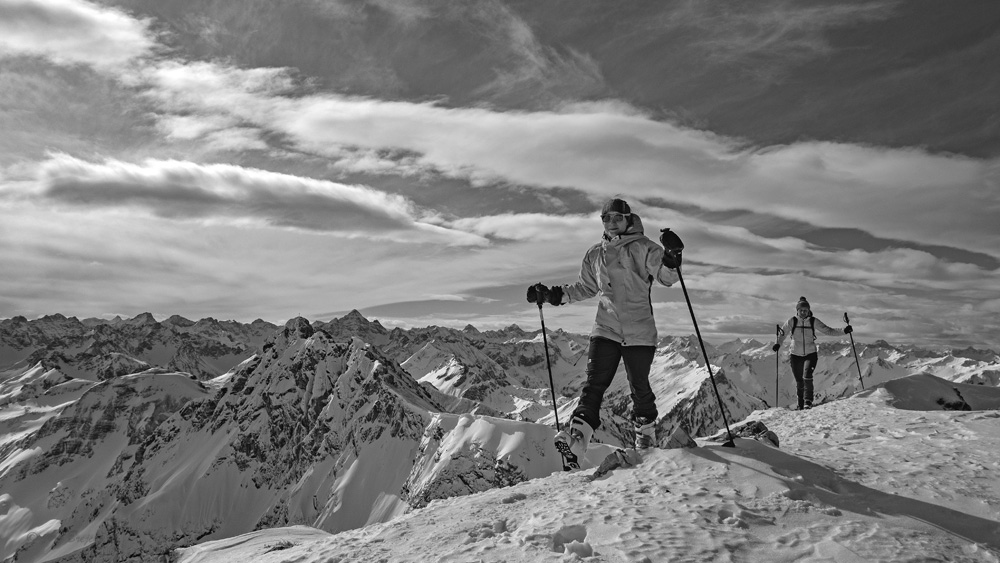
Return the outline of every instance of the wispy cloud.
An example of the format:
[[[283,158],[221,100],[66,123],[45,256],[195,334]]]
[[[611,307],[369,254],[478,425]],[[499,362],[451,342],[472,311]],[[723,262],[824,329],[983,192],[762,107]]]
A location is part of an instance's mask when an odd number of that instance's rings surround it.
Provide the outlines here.
[[[316,231],[350,237],[363,237],[409,241],[434,241],[446,244],[485,244],[481,237],[437,226],[421,219],[422,213],[407,199],[367,188],[223,164],[201,165],[189,162],[152,160],[137,164],[109,160],[102,163],[91,163],[66,155],[56,155],[38,168],[36,183],[22,182],[18,190],[10,189],[5,192],[8,198],[25,197],[62,207],[139,210],[169,219],[228,221]]]
[[[525,241],[548,242],[566,240],[568,234],[587,230],[600,232],[595,229],[598,220],[597,216],[557,215],[534,213],[524,213],[522,214],[507,214],[482,217],[457,219],[448,223],[451,227],[485,236],[514,241]]]
[[[888,18],[899,4],[899,0],[886,0],[856,4],[821,5],[782,0],[770,0],[751,4],[724,5],[698,2],[679,3],[639,24],[637,32],[658,36],[666,34],[691,36],[688,46],[710,63],[732,66],[734,70],[763,83],[774,82],[791,67],[831,54],[834,50],[827,36],[830,31],[863,22],[879,21]]]
[[[862,22],[884,20],[900,2],[896,0],[873,2],[855,5],[805,5],[794,1],[778,0],[735,9],[698,3],[688,3],[678,22],[697,27],[703,32],[700,43],[720,58],[731,61],[752,57],[768,56],[789,61],[800,61],[831,53],[832,48],[822,34],[829,30]]]
[[[547,107],[552,105],[554,100],[585,99],[604,94],[606,88],[599,64],[587,55],[567,48],[560,52],[542,43],[529,25],[511,10],[499,2],[485,2],[470,11],[491,44],[507,48],[506,67],[498,68],[494,80],[477,88],[476,95],[503,100],[517,99],[531,107]]]
[[[0,55],[21,55],[45,57],[59,64],[84,64],[99,67],[118,67],[138,57],[148,55],[157,48],[146,21],[137,19],[117,10],[90,3],[71,0],[2,0],[0,4]]]

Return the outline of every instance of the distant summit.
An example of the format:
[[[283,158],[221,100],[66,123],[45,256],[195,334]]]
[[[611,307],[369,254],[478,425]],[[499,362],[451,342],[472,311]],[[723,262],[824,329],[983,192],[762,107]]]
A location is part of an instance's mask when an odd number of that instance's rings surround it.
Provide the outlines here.
[[[210,379],[222,374],[257,351],[264,341],[277,327],[269,323],[246,325],[235,323],[223,328],[215,321],[194,323],[180,316],[173,316],[159,324],[149,312],[125,321],[90,319],[86,323],[60,315],[50,315],[30,321],[19,318],[0,321],[0,370],[24,368],[39,364],[48,369],[57,369],[71,377],[98,380],[125,375],[154,367],[188,373],[200,379]]]
[[[193,326],[195,322],[183,317],[179,315],[173,315],[167,319],[163,324],[168,324],[181,327],[188,327]]]
[[[151,313],[146,312],[142,313],[131,319],[124,321],[124,324],[135,326],[150,325],[155,325],[159,323],[155,319]]]
[[[315,321],[312,326],[318,330],[322,330],[338,340],[347,341],[355,337],[376,345],[382,345],[388,342],[389,331],[377,321],[371,322],[355,309],[339,319],[334,319],[326,323]]]

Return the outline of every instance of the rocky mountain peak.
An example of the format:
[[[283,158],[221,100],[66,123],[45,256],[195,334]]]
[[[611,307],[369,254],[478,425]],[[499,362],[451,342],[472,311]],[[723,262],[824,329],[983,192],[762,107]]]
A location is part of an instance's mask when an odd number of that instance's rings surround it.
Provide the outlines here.
[[[970,346],[970,347],[960,350],[952,350],[952,356],[981,361],[997,361],[998,357],[997,353],[988,349],[981,350]]]
[[[308,338],[314,334],[314,330],[307,319],[300,317],[296,317],[286,322],[283,333],[283,337],[290,340],[297,339],[304,339]]]
[[[188,319],[179,315],[172,315],[163,323],[180,327],[188,327],[192,326],[196,323]]]
[[[68,318],[58,313],[54,313],[56,314],[46,315],[40,318],[41,321],[53,322],[54,321],[58,322],[59,321],[64,321]]]
[[[148,312],[140,314],[133,318],[126,321],[125,320],[126,324],[136,326],[146,326],[158,324],[152,314]]]
[[[510,339],[520,339],[525,338],[528,334],[516,324],[512,324],[499,330],[484,331],[482,334],[483,337],[491,339],[503,340]]]
[[[660,346],[668,351],[676,353],[688,359],[702,363],[704,355],[701,350],[699,341],[695,335],[690,335],[686,336],[668,336],[661,339]],[[709,343],[705,343],[706,350],[710,356],[717,353],[713,346]]]
[[[348,341],[356,337],[374,345],[381,346],[389,342],[389,331],[382,326],[378,321],[370,321],[357,310],[353,310],[340,319],[334,319],[327,323],[317,322],[313,324],[315,328],[326,332],[339,341]]]
[[[344,321],[354,321],[354,320],[368,323],[368,319],[356,309],[353,309],[346,315],[339,320]]]

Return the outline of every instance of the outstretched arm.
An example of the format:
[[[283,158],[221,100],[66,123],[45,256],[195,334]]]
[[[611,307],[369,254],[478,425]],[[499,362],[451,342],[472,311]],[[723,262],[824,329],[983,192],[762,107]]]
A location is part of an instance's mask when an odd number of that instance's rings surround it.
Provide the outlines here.
[[[846,333],[843,329],[833,328],[827,325],[818,318],[815,318],[815,329],[825,335],[830,336],[842,336]]]

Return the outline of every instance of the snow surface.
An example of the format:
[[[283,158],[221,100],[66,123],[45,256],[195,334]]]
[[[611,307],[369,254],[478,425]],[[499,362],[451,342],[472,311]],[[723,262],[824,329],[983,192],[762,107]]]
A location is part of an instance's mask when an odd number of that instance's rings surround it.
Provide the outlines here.
[[[303,526],[267,529],[177,550],[177,563],[343,563],[357,561],[525,562],[558,561],[658,562],[663,561],[805,561],[843,563],[870,561],[1000,562],[1000,454],[1000,389],[978,386],[962,391],[968,402],[979,401],[987,411],[920,410],[927,397],[939,396],[940,379],[917,375],[801,412],[778,408],[755,411],[748,419],[761,421],[780,437],[780,449],[751,439],[736,438],[736,448],[726,448],[709,438],[698,439],[699,448],[647,451],[641,464],[593,479],[594,469],[555,473],[504,488],[433,502],[389,522],[334,534]]]

